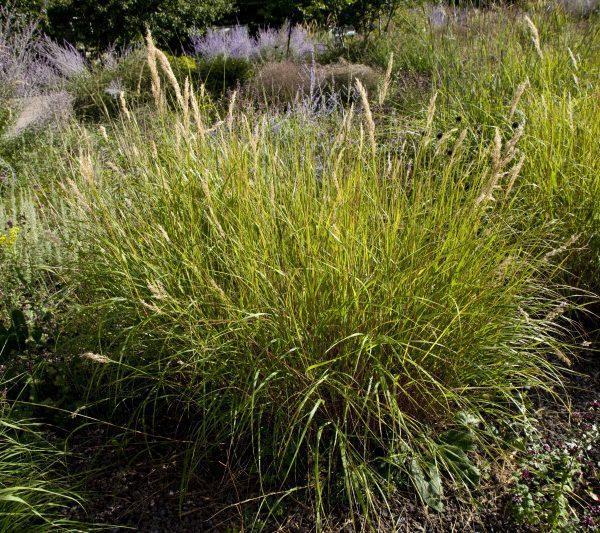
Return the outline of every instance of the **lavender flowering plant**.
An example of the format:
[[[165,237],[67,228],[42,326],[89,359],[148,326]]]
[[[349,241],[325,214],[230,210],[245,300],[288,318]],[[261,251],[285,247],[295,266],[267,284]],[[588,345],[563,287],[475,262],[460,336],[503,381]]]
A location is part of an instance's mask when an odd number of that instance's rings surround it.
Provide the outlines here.
[[[88,71],[87,62],[82,53],[69,43],[65,42],[62,45],[46,37],[45,37],[38,42],[37,51],[44,62],[56,71],[58,75],[65,79],[69,79],[84,74]]]
[[[4,97],[23,98],[37,96],[48,91],[63,90],[65,81],[88,72],[87,60],[74,46],[67,43],[60,44],[40,34],[36,24],[23,19],[5,7],[0,7],[0,83]]]
[[[35,24],[26,22],[5,7],[0,6],[0,86],[3,97],[16,96],[23,96],[29,93],[35,77],[31,75],[35,72],[36,59],[34,52],[37,35],[37,28]]]
[[[315,44],[306,29],[300,26],[291,27],[287,24],[278,30],[271,28],[261,29],[256,37],[250,36],[246,27],[238,25],[232,28],[220,29],[209,29],[204,36],[196,35],[191,37],[193,51],[196,55],[208,59],[219,57],[253,60],[259,59],[268,60],[289,56],[300,59],[309,57],[314,53]]]

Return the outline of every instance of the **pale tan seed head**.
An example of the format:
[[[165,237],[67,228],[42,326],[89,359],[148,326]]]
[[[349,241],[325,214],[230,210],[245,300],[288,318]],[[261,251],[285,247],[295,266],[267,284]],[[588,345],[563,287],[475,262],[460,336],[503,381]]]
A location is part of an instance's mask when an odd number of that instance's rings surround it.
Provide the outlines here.
[[[109,140],[106,128],[104,125],[100,125],[99,128],[100,133],[104,140],[107,141]]]
[[[524,15],[524,19],[530,31],[533,44],[539,57],[542,58],[543,56],[538,29],[528,15]]]
[[[158,279],[153,281],[148,281],[147,286],[153,297],[157,300],[165,300],[168,296],[168,295],[162,283]]]
[[[563,315],[568,309],[569,305],[567,301],[562,301],[553,309],[546,315],[545,320],[549,322],[554,322],[558,318]]]
[[[190,94],[191,90],[189,77],[188,79],[187,75],[184,82],[183,101],[183,110],[184,123],[186,130],[189,130],[189,118],[190,98]]]
[[[155,104],[159,110],[163,110],[163,102],[160,77],[158,72],[157,61],[157,51],[152,38],[151,32],[148,30],[146,37],[147,49],[147,61],[151,75],[151,88]]]
[[[581,236],[581,234],[575,234],[569,238],[564,244],[557,248],[556,248],[545,254],[544,258],[547,260],[563,253],[573,246],[577,242]]]
[[[554,347],[553,350],[558,359],[565,363],[568,367],[572,366],[572,362],[570,358],[566,356],[566,355],[563,351],[556,347]]]
[[[387,97],[391,83],[391,79],[392,75],[394,60],[394,55],[391,51],[388,63],[386,72],[382,83],[379,90],[378,98],[378,102],[380,106],[384,103]]]
[[[118,95],[119,103],[121,111],[125,116],[128,121],[132,120],[131,119],[131,115],[128,109],[124,94],[124,92],[120,91]]]
[[[515,166],[511,169],[509,181],[505,193],[505,197],[509,196],[520,173],[522,169],[523,165],[525,161],[525,155],[523,153],[521,157]]]
[[[237,91],[234,91],[231,96],[229,103],[227,117],[227,126],[229,131],[231,132],[232,130],[234,119],[234,111],[236,103],[237,95]]]
[[[519,102],[526,89],[529,87],[529,80],[526,80],[518,86],[513,97],[511,104],[509,115],[509,120],[512,120],[513,117]]]
[[[495,127],[494,139],[493,143],[492,152],[492,161],[495,173],[500,170],[501,166],[502,146],[502,140],[499,129]]]
[[[190,93],[190,101],[195,122],[198,133],[200,136],[201,140],[205,140],[206,133],[204,125],[196,96],[193,90]]]
[[[81,356],[84,360],[85,359],[98,363],[102,364],[106,364],[110,363],[110,359],[107,357],[103,355],[91,352],[86,352],[81,355]]]
[[[373,153],[377,151],[375,132],[375,123],[373,117],[371,108],[369,103],[367,91],[359,79],[356,79],[356,87],[359,94],[360,95],[363,108],[365,121],[371,147]]]
[[[514,132],[513,136],[509,140],[506,144],[504,151],[504,156],[500,164],[500,168],[503,169],[513,160],[516,154],[516,146],[518,142],[522,137],[524,133],[524,126],[521,124]]]
[[[94,167],[91,155],[89,153],[80,155],[79,160],[79,164],[80,172],[86,182],[90,183],[90,184],[94,182],[94,175],[95,177]]]
[[[428,141],[431,135],[433,123],[434,118],[436,109],[436,102],[438,93],[436,92],[432,94],[432,95],[429,101],[426,119],[425,129],[425,133]]]
[[[489,182],[485,186],[482,192],[475,202],[477,205],[489,202],[495,202],[494,192],[498,187],[498,183],[501,176],[500,172],[494,172]],[[484,178],[486,177],[487,173],[488,172],[484,173]]]
[[[185,109],[185,105],[183,97],[179,83],[173,71],[168,59],[164,53],[160,50],[156,49],[156,56],[161,67],[166,76],[174,90],[178,104],[179,104],[181,109]]]
[[[578,62],[570,47],[567,47],[568,52],[572,63],[575,70],[578,70]]]

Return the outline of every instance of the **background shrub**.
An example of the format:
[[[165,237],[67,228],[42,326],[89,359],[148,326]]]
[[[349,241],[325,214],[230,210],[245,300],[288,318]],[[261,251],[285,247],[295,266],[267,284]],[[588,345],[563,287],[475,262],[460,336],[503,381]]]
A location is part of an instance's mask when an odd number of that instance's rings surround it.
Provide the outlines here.
[[[343,61],[323,66],[300,64],[290,61],[266,63],[258,68],[255,77],[249,85],[250,91],[256,98],[272,103],[290,103],[297,99],[326,97],[330,95],[336,95],[343,101],[347,102],[353,98],[356,80],[360,81],[368,91],[374,93],[378,87],[379,75],[375,70],[365,65],[355,64]]]
[[[222,56],[217,56],[211,59],[198,58],[196,71],[198,80],[214,95],[221,95],[228,91],[236,88],[251,79],[255,68],[251,62],[247,59]]]
[[[377,88],[380,76],[372,67],[361,64],[350,63],[342,60],[342,61],[323,66],[318,69],[318,78],[320,86],[327,91],[338,92],[346,99],[352,96],[356,81],[358,79],[370,93],[374,93]]]
[[[280,62],[268,62],[260,66],[257,71],[255,77],[249,85],[250,93],[258,100],[264,99],[266,102],[275,103],[287,103],[291,102],[298,96],[302,96],[310,91],[310,73],[306,65],[299,64],[292,61],[284,61]]]
[[[73,105],[77,116],[81,118],[98,120],[102,117],[113,116],[120,111],[119,94],[122,92],[129,106],[144,106],[152,101],[150,74],[145,49],[139,48],[128,52],[125,56],[116,60],[114,64],[98,63],[92,66],[89,72],[70,81],[68,88],[74,98]],[[197,65],[193,58],[186,56],[174,56],[166,54],[176,77],[179,83],[183,86],[186,76],[196,87],[202,82]],[[172,88],[165,76],[161,75],[169,97],[173,97]]]
[[[192,31],[208,27],[233,8],[233,3],[229,0],[192,1],[188,0],[162,0],[158,1],[142,0],[111,0],[100,3],[87,0],[62,0],[50,2],[47,10],[48,20],[47,33],[59,41],[65,39],[70,42],[79,44],[98,52],[104,50],[113,44],[126,45],[135,41],[149,28],[157,40],[159,45],[178,52],[185,46]]]

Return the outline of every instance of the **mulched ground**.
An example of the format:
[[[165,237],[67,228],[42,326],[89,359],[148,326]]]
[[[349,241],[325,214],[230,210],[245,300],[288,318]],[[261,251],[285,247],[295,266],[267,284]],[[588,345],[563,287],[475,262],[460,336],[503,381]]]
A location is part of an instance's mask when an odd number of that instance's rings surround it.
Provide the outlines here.
[[[128,529],[145,533],[175,533],[241,531],[252,529],[248,525],[256,511],[256,487],[241,481],[223,466],[205,473],[191,481],[185,496],[181,499],[179,446],[173,442],[171,454],[154,454],[138,442],[110,447],[101,452],[99,447],[108,440],[109,429],[97,428],[73,437],[71,444],[77,453],[77,459],[71,466],[76,472],[95,468],[97,473],[89,478],[85,486],[89,496],[86,514],[74,508],[73,517],[103,525],[110,524],[108,530],[121,531]],[[471,503],[450,498],[445,504],[445,511],[440,514],[429,512],[416,500],[407,495],[393,510],[382,514],[381,531],[440,532],[456,531],[471,532],[528,532],[536,529],[515,525],[508,509],[510,499],[507,480],[498,475],[481,489],[481,502],[477,508]],[[539,408],[543,414],[542,442],[551,447],[564,446],[566,442],[575,440],[592,425],[600,423],[600,357],[590,352],[587,357],[579,361],[574,369],[578,373],[568,377],[568,397],[571,409],[546,399],[539,400]],[[290,502],[281,516],[271,517],[267,523],[258,523],[267,531],[309,532],[315,529],[307,506],[300,502]],[[600,506],[589,494],[600,494],[598,467],[600,463],[600,449],[591,451],[592,460],[585,472],[585,490],[579,494],[582,525],[588,522],[588,530],[595,527],[589,517],[600,512]],[[331,526],[332,531],[352,531],[357,528],[340,513]]]

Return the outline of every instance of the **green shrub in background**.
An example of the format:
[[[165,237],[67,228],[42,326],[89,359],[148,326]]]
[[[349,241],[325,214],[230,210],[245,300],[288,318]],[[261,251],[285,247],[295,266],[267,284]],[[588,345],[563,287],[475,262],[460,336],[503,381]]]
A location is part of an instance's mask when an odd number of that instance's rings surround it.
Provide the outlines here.
[[[7,4],[8,4],[13,12],[21,14],[30,19],[46,21],[46,10],[50,0],[8,0]]]
[[[210,59],[200,58],[196,59],[197,65],[196,71],[198,81],[205,85],[206,89],[213,95],[221,95],[244,84],[252,78],[255,68],[252,62],[247,59],[218,56]]]
[[[76,115],[80,118],[97,120],[107,116],[113,116],[119,112],[120,108],[119,93],[122,92],[129,106],[138,106],[147,104],[152,101],[150,74],[145,49],[140,48],[131,52],[114,66],[107,66],[99,62],[92,66],[90,72],[71,80],[68,88],[74,99],[73,104]],[[183,86],[186,76],[195,87],[200,84],[202,80],[199,70],[194,59],[188,56],[174,56],[166,54],[176,77],[179,83]],[[171,85],[162,75],[166,87],[170,91]],[[173,96],[169,91],[169,97]]]
[[[383,30],[388,24],[397,8],[402,5],[403,0],[273,0],[236,0],[238,18],[244,22],[257,23],[282,24],[285,20],[315,22],[331,26],[339,26],[350,25],[364,33],[369,33],[377,28]]]
[[[200,30],[210,26],[234,8],[232,0],[111,0],[100,2],[89,0],[50,0],[47,9],[48,22],[47,31],[52,37],[60,41],[65,40],[95,51],[102,51],[115,44],[126,45],[136,41],[149,28],[160,46],[179,53],[187,44],[190,32]]]

